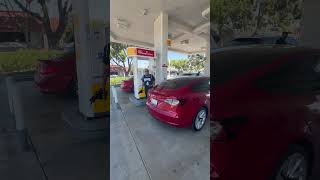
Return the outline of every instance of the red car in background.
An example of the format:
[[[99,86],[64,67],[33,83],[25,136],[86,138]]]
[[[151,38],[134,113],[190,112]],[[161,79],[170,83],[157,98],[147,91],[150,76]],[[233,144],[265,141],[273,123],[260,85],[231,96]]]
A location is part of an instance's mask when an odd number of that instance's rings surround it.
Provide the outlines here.
[[[147,101],[147,107],[150,113],[154,118],[166,123],[167,123],[176,127],[188,127],[192,126],[193,130],[198,131],[202,129],[207,119],[210,106],[210,94],[209,89],[210,85],[210,81],[209,77],[183,77],[179,78],[167,80],[154,87],[153,89],[149,90]]]
[[[41,92],[48,93],[69,93],[73,95],[77,94],[76,62],[75,53],[67,53],[62,56],[51,59],[43,60],[38,60],[38,62],[34,80],[36,86]]]
[[[123,91],[128,92],[133,92],[134,90],[134,82],[133,77],[127,80],[122,81],[121,86],[120,86]]]
[[[320,134],[320,50],[302,48],[284,47],[258,46],[254,47],[236,48],[225,50],[218,50],[211,55],[214,71],[213,77],[214,87],[214,95],[211,100],[214,105],[211,123],[211,151],[210,155],[211,179],[216,180],[233,180],[237,179],[256,180],[307,180],[310,176],[320,171],[319,166],[320,146],[319,142]]]

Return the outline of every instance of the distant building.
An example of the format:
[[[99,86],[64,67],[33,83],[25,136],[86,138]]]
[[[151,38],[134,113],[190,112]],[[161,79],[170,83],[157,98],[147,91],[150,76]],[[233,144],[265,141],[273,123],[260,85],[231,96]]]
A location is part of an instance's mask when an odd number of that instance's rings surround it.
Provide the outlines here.
[[[44,28],[42,22],[38,21],[31,17],[27,13],[20,11],[0,11],[0,43],[9,42],[15,42],[28,44],[30,48],[44,48],[47,42]],[[59,22],[59,17],[51,17],[50,22],[53,32],[58,28]],[[72,31],[72,28],[69,24],[66,28],[66,32]],[[63,44],[63,41],[60,42],[61,48]]]
[[[27,43],[31,46],[29,47],[38,48],[42,48],[43,46],[43,28],[42,23],[31,18],[26,13],[19,11],[0,11],[0,42],[12,42]]]
[[[125,75],[125,71],[124,68],[117,65],[110,64],[110,75],[114,75],[123,76]]]

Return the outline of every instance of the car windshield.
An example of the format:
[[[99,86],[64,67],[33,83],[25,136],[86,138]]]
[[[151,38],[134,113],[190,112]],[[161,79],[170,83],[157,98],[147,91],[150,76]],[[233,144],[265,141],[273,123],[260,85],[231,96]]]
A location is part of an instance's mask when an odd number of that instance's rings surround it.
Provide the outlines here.
[[[180,88],[187,85],[189,83],[193,80],[195,79],[193,78],[175,78],[177,79],[172,79],[164,81],[163,82],[159,84],[159,87],[163,88],[176,89]]]

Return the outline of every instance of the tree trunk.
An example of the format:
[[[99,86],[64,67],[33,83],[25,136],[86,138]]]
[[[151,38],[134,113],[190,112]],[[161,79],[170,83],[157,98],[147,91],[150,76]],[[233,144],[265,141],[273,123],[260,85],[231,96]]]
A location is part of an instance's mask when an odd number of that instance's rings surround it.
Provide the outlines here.
[[[62,36],[63,35],[55,32],[52,33],[47,33],[48,42],[50,50],[51,49],[57,49],[58,47],[59,40],[60,40]]]

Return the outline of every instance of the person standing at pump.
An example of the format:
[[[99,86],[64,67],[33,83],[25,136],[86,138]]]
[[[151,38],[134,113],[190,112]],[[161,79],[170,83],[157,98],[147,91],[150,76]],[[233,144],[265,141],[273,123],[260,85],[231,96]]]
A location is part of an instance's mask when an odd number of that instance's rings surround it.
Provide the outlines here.
[[[284,45],[287,44],[286,40],[288,36],[289,32],[283,32],[281,37],[276,41],[276,44],[280,45]]]
[[[149,71],[150,70],[146,69],[144,70],[144,74],[141,79],[144,86],[146,97],[148,97],[148,93],[149,89],[151,89],[155,84],[155,79],[153,75],[149,73]]]

